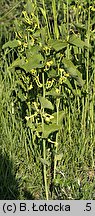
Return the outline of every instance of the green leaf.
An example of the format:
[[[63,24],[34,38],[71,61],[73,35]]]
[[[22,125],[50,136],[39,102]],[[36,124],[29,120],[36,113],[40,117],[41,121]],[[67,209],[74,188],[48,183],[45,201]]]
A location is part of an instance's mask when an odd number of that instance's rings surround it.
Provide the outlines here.
[[[40,68],[44,67],[44,62],[43,64],[44,60],[43,56],[39,53],[39,54],[34,55],[27,59],[27,62],[23,65],[23,69],[27,72],[35,68]]]
[[[76,23],[76,25],[74,22],[75,27],[81,29],[86,30],[86,28],[84,24],[80,23]]]
[[[50,109],[53,110],[54,108],[54,107],[51,102],[47,99],[40,96],[39,95],[39,100],[41,104],[41,107],[44,108]]]
[[[81,90],[79,89],[75,90],[77,89],[74,89],[73,92],[76,96],[81,98]]]
[[[39,133],[43,132],[42,131],[42,125],[43,124],[39,123],[36,128],[36,131]]]
[[[46,14],[45,10],[41,7],[38,8],[41,10],[42,14],[46,20]]]
[[[34,56],[35,55],[41,54],[38,52],[41,51],[41,47],[38,45],[34,46],[36,45],[32,46],[27,50],[26,49],[26,53],[27,59]]]
[[[28,0],[25,6],[27,13],[30,14],[33,12],[34,8],[33,5],[34,7],[33,2],[30,1],[32,0]]]
[[[43,56],[39,53],[38,53],[36,48],[34,46],[33,49],[33,53],[31,50],[30,55],[27,51],[27,57],[30,57],[26,59],[25,58],[24,56],[22,59],[18,58],[14,61],[10,67],[10,68],[14,67],[18,67],[17,66],[23,69],[27,72],[28,72],[32,69],[36,68],[40,68],[44,67],[44,62],[43,64],[44,60]]]
[[[50,46],[58,52],[59,51],[65,48],[66,46],[67,48],[67,42],[66,41],[58,40],[50,40],[49,43]]]
[[[36,130],[35,124],[30,120],[32,119],[29,119],[26,124],[28,128],[29,127],[32,131],[32,132]]]
[[[66,24],[64,23],[65,24],[61,23],[60,27],[59,25],[60,32],[62,36],[62,37],[65,41],[66,38],[67,32]]]
[[[35,33],[33,34],[33,38],[37,38],[37,39],[39,42],[40,43],[45,46],[46,45],[45,41],[46,43],[47,33],[47,28],[46,27],[42,27],[44,28],[37,29]],[[41,51],[41,47],[40,45],[40,49]],[[37,45],[36,44],[36,46],[37,46]]]
[[[58,125],[62,126],[63,123],[64,111],[59,111],[58,114]],[[52,124],[57,124],[57,112],[53,113],[52,116],[55,117],[51,120]]]
[[[57,125],[56,123],[52,124],[48,124],[50,125],[44,124],[44,133],[42,134],[42,138],[47,139],[51,133],[52,133],[56,132],[61,129],[61,125]],[[42,133],[42,124],[39,124],[36,129],[36,130],[38,133]]]
[[[18,67],[23,68],[23,66],[25,63],[25,58],[19,59],[21,58],[18,58],[14,61],[13,62],[10,66],[9,69],[13,68],[14,67]]]
[[[63,85],[65,84],[67,88],[68,88],[73,91],[73,88],[69,80],[67,79],[65,79]]]
[[[46,95],[51,95],[55,97],[60,97],[62,95],[59,93],[57,93],[55,88],[52,88],[50,91],[46,92]]]
[[[88,45],[88,43],[83,41],[75,35],[72,35],[69,40],[69,43],[80,48],[84,48],[85,47],[90,48]]]
[[[53,67],[50,71],[49,69],[48,76],[50,78],[52,78],[57,76],[56,70],[54,70]]]
[[[51,133],[56,132],[59,130],[60,130],[60,125],[52,124],[48,125],[44,124],[44,129],[43,138],[48,138],[48,137]]]
[[[81,73],[77,70],[76,66],[72,63],[72,61],[66,58],[62,58],[64,59],[62,61],[67,71],[70,75],[72,78],[73,76],[74,80],[75,78],[78,83],[80,87],[83,87],[84,83],[83,79],[81,77]]]
[[[8,47],[10,48],[14,48],[20,46],[21,46],[21,41],[19,40],[14,39],[13,41],[9,41],[5,43],[2,47],[2,49],[4,49]]]
[[[33,35],[34,38],[39,38],[41,34],[41,29],[37,29],[35,33]]]

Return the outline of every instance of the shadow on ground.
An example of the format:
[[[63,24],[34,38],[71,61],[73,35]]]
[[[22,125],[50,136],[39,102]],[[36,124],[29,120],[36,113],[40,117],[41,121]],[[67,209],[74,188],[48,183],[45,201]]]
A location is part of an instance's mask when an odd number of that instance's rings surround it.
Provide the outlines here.
[[[19,196],[18,183],[15,177],[15,173],[13,168],[13,164],[11,160],[9,159],[8,155],[4,153],[4,155],[0,150],[0,200],[14,200],[18,199]]]

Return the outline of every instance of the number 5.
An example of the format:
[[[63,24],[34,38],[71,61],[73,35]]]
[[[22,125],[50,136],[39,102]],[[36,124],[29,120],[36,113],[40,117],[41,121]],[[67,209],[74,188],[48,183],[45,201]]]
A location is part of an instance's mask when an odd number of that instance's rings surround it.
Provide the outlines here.
[[[86,206],[86,211],[91,211],[91,203],[87,203]]]

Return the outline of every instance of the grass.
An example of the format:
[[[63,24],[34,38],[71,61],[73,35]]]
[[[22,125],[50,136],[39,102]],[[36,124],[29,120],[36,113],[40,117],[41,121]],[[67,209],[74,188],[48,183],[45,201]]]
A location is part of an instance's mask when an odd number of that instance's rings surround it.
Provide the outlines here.
[[[95,121],[94,113],[95,93],[95,79],[94,50],[95,43],[93,27],[94,23],[94,2],[82,0],[80,3],[75,1],[59,1],[57,4],[55,0],[47,2],[43,0],[42,2],[34,0],[31,5],[31,1],[25,2],[24,7],[16,2],[17,6],[12,1],[13,7],[9,9],[1,16],[2,26],[1,24],[0,38],[2,45],[0,47],[1,51],[0,66],[1,71],[0,78],[0,199],[61,199],[65,200],[70,199],[76,200],[77,199],[95,199],[95,195],[94,191],[95,187],[95,129],[94,125]],[[36,47],[32,52],[34,52],[34,62],[30,63],[35,65],[33,69],[29,65],[22,66],[14,61],[19,57],[24,58],[29,61],[32,45]],[[3,44],[8,41],[12,40],[15,38],[21,41],[22,46],[14,47],[14,44],[8,45],[9,47],[2,49]],[[46,121],[54,114],[55,117],[56,127],[54,123],[55,131],[49,132],[51,123]],[[5,17],[9,17],[10,12],[13,17],[15,12],[16,21],[11,21],[10,30],[7,31],[8,23]],[[40,55],[36,50],[37,46],[45,60],[45,65],[41,67],[43,59],[39,62]],[[29,16],[27,19],[27,13],[20,16],[21,8],[27,12]],[[77,73],[78,69],[82,75],[76,77],[73,72]],[[63,121],[61,122],[60,112],[63,112]],[[77,42],[71,38],[73,36],[77,37]],[[3,24],[2,17],[6,20],[5,25]],[[66,69],[66,60],[69,63]],[[62,44],[65,39],[66,46]],[[84,79],[85,85],[81,84]],[[61,125],[60,129],[55,128]],[[55,91],[51,94],[50,90]],[[5,4],[3,0],[1,5]],[[15,63],[15,67],[11,65]],[[12,35],[12,30],[15,33]],[[47,89],[47,84],[50,85]],[[38,99],[40,95],[41,100]],[[62,45],[62,49],[59,47]],[[52,107],[54,105],[54,111]],[[60,45],[60,40],[62,40]],[[83,44],[84,40],[85,46]]]

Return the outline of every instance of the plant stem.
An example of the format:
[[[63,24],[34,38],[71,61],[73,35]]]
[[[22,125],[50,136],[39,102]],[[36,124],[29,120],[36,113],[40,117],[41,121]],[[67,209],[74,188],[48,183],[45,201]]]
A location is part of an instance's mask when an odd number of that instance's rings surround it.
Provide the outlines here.
[[[45,5],[45,1],[43,0],[42,1],[44,11],[44,15],[46,23],[48,34],[49,39],[50,38],[49,25],[47,17],[47,14]]]
[[[55,151],[54,164],[54,179],[55,181],[56,172],[56,168],[57,162],[56,157],[58,148],[57,145]],[[59,97],[56,101],[56,105],[57,113],[57,126],[59,122],[59,120],[58,122],[59,116],[59,108],[60,100]],[[56,143],[58,143],[58,132],[56,135]]]
[[[88,18],[88,27],[87,36],[87,40],[88,46],[89,48],[90,38],[90,0],[89,1],[89,5]],[[87,72],[86,77],[87,87],[87,91],[88,93],[88,89],[89,75],[89,49],[88,47],[87,53]]]
[[[37,19],[38,29],[40,26],[39,22],[38,11],[37,0],[34,0],[34,1],[36,8],[36,13]]]
[[[52,0],[52,7],[54,20],[54,35],[57,40],[59,37],[59,33],[57,23],[57,14],[56,5],[56,1],[54,0]]]
[[[58,126],[59,123],[59,108],[60,102],[60,98],[57,98],[56,101],[56,107],[57,113],[57,117],[56,122]],[[57,162],[56,157],[58,149],[58,146],[56,145],[55,153],[54,160],[54,181],[55,179],[56,174],[56,170]],[[56,135],[56,143],[58,143],[58,132]],[[58,66],[58,75],[60,75],[59,72],[59,63]],[[61,92],[61,84],[59,87],[59,91]],[[62,71],[61,73],[61,78],[62,76]]]
[[[46,165],[46,164],[43,165],[44,173],[44,180],[45,188],[46,198],[48,201],[48,192],[47,179]],[[46,160],[46,142],[44,138],[43,141],[43,159]],[[42,73],[43,87],[43,98],[45,98],[45,86],[44,73]],[[44,107],[42,110],[42,131],[44,135],[44,117],[43,119],[44,113]]]
[[[67,1],[67,42],[69,39],[69,5],[68,0]],[[67,46],[67,57],[69,60],[69,43]]]

